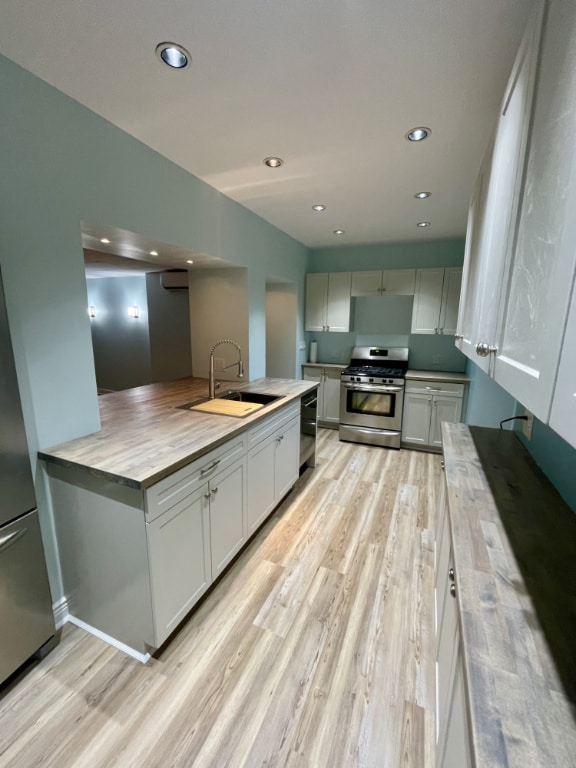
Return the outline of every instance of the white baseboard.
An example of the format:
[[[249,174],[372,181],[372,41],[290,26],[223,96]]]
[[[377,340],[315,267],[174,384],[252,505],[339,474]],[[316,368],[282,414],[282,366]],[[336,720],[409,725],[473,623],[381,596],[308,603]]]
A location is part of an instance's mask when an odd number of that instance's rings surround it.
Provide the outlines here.
[[[68,613],[67,620],[82,629],[103,640],[114,647],[139,661],[144,664],[151,658],[151,654],[145,654],[141,653],[81,620],[69,614]]]

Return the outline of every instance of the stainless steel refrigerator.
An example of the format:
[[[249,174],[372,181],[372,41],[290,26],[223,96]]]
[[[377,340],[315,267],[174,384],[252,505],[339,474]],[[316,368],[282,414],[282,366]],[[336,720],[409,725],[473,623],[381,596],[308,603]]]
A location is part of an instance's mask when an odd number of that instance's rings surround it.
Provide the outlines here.
[[[25,433],[2,282],[0,273],[0,685],[31,656],[52,646],[55,630],[50,593]]]

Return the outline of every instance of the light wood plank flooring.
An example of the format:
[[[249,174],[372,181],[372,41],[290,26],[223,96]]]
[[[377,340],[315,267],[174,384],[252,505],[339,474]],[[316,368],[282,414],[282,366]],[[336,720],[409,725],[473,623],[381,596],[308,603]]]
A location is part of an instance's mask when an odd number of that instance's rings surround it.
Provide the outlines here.
[[[77,628],[66,625],[60,646],[0,693],[0,767],[5,768],[147,768],[245,768],[293,766],[309,768],[434,768],[433,527],[441,459],[438,455],[367,447],[338,442],[338,432],[320,429],[317,468],[305,472],[287,498],[168,645],[144,666]]]

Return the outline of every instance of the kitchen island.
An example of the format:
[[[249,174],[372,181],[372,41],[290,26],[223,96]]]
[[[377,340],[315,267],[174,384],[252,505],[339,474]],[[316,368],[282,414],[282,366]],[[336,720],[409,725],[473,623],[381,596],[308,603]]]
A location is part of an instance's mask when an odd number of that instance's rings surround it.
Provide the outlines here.
[[[309,382],[289,379],[262,378],[248,384],[237,386],[235,381],[223,382],[221,388],[280,395],[280,399],[249,416],[240,418],[181,410],[177,407],[208,395],[208,383],[205,379],[189,377],[178,381],[152,384],[99,396],[101,427],[99,432],[40,451],[39,457],[49,463],[82,469],[100,477],[136,488],[146,488],[234,436],[244,431],[258,420],[297,400],[318,385]]]
[[[48,476],[65,593],[70,620],[97,634],[144,661],[162,645],[289,490],[299,475],[300,397],[317,386],[305,381],[264,378],[233,389],[277,395],[278,399],[242,418],[180,408],[207,395],[207,381],[198,378],[150,385],[99,397],[102,427],[101,431],[40,452]]]

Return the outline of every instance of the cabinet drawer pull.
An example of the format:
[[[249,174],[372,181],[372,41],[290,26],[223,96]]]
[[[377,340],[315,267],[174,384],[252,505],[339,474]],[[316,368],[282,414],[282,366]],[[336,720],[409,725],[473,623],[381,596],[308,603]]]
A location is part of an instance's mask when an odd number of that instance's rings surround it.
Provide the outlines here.
[[[218,466],[221,460],[219,459],[214,461],[213,461],[211,465],[204,469],[200,470],[200,475],[204,475],[210,472],[217,466]]]
[[[451,584],[450,587],[450,594],[454,599],[456,596],[456,588],[455,584]]]

